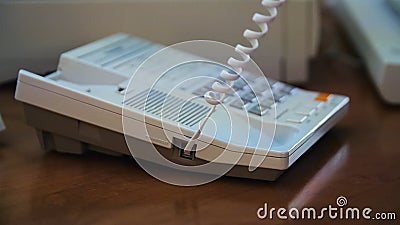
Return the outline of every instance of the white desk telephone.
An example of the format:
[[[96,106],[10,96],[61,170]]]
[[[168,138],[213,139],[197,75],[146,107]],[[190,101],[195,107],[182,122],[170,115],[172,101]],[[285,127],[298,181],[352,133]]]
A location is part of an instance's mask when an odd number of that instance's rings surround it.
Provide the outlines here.
[[[230,58],[227,65],[213,62],[202,57],[170,47],[168,53],[169,58],[161,61],[157,59],[157,53],[165,51],[163,46],[123,34],[117,34],[61,54],[58,71],[42,76],[23,70],[19,74],[15,98],[24,103],[27,122],[36,128],[43,149],[81,154],[86,149],[110,153],[131,154],[138,160],[164,165],[158,161],[153,161],[146,146],[155,145],[159,154],[173,163],[194,167],[212,162],[218,165],[228,165],[227,175],[268,180],[274,180],[291,165],[331,128],[335,125],[346,112],[349,99],[344,96],[308,91],[243,70],[249,59],[249,54],[257,48],[258,44],[257,40],[267,32],[269,23],[277,14],[276,8],[281,1],[263,1],[263,5],[270,11],[270,16],[256,14],[252,19],[261,27],[261,32],[245,31],[245,37],[251,42],[251,47],[236,46],[236,51],[242,59]],[[167,61],[175,62],[178,58],[189,61],[174,67],[169,67]],[[199,173],[214,173],[207,170]],[[227,153],[227,158],[219,157]],[[235,160],[229,161],[232,156]]]

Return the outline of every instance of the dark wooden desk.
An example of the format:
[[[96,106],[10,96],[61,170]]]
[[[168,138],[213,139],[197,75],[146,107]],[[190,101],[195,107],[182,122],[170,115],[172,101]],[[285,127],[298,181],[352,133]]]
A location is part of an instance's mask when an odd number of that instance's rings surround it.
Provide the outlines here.
[[[21,104],[13,99],[14,84],[2,85],[0,91],[0,109],[8,129],[0,134],[0,224],[260,224],[290,222],[303,222],[330,223],[329,218],[322,221],[260,220],[256,217],[256,210],[266,202],[271,207],[312,207],[319,208],[331,205],[336,206],[336,198],[342,195],[347,197],[348,205],[354,207],[372,207],[374,211],[395,212],[400,216],[400,162],[400,108],[383,104],[368,79],[364,68],[350,63],[344,56],[332,54],[331,46],[351,54],[341,31],[337,26],[334,19],[329,15],[324,15],[324,31],[321,55],[311,63],[311,80],[305,87],[311,89],[344,94],[351,97],[351,107],[348,116],[314,146],[299,160],[276,182],[259,181],[224,177],[212,183],[197,187],[178,187],[162,183],[144,172],[130,157],[112,157],[94,153],[78,156],[56,153],[46,153],[41,150],[33,129],[25,125]],[[346,222],[365,224],[366,220],[356,221],[337,220],[333,222],[342,223]],[[393,224],[397,221],[383,221],[384,224]]]

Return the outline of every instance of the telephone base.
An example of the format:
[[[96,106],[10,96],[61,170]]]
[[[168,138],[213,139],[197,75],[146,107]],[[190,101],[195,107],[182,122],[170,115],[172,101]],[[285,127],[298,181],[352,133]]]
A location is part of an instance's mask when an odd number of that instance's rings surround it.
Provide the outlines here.
[[[36,129],[38,138],[42,149],[46,151],[55,151],[63,153],[78,154],[83,154],[87,151],[94,151],[115,156],[131,155],[127,145],[123,134],[81,121],[28,104],[23,103],[26,120],[28,124]],[[244,166],[236,165],[225,175],[228,176],[262,180],[275,181],[285,170],[280,170],[264,168],[259,167],[253,172],[248,171],[248,167]],[[169,149],[156,145],[157,151],[169,160],[176,163],[190,165],[198,165],[206,163],[208,161],[196,158],[192,161],[189,161],[180,157],[179,150],[175,148]],[[146,146],[150,143],[134,138],[129,142],[138,147]]]

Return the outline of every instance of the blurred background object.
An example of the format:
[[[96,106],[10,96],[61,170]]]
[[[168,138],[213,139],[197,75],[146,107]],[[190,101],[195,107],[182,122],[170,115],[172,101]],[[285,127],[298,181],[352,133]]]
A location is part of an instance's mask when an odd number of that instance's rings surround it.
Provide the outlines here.
[[[328,3],[333,9],[338,17],[361,57],[367,68],[370,76],[380,95],[385,102],[393,104],[400,104],[400,90],[398,87],[400,84],[400,0],[365,0],[361,1],[349,0],[329,0]]]
[[[255,12],[263,12],[264,8],[260,7],[260,0],[221,0],[217,1],[203,0],[190,1],[182,0],[71,0],[56,1],[36,0],[7,0],[0,3],[0,29],[3,33],[0,37],[0,83],[8,80],[15,79],[19,69],[23,68],[38,73],[44,73],[56,69],[58,56],[63,52],[114,33],[125,32],[148,40],[166,45],[189,40],[204,39],[219,41],[232,45],[245,42],[241,32],[246,28],[257,28],[251,20],[251,15]],[[252,57],[269,77],[293,83],[301,83],[308,80],[308,60],[316,54],[319,42],[319,27],[320,23],[318,1],[314,0],[288,0],[280,12],[280,17],[272,24],[271,31]]]
[[[1,131],[5,130],[5,126],[1,116],[1,113],[0,116],[0,131]]]

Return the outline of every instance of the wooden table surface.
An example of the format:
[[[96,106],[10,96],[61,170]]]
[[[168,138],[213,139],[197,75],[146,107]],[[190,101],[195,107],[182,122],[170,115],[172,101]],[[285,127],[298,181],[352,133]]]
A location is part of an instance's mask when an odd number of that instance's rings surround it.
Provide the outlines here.
[[[0,133],[0,224],[262,224],[291,223],[352,223],[365,224],[366,220],[334,220],[326,219],[317,221],[307,220],[259,220],[256,215],[257,209],[267,203],[271,207],[314,207],[318,209],[331,205],[336,206],[337,196],[346,196],[349,207],[371,207],[374,212],[395,212],[400,218],[400,134],[400,108],[386,105],[381,101],[367,75],[365,68],[359,64],[341,30],[330,13],[324,10],[322,45],[319,56],[311,63],[310,82],[303,87],[310,89],[347,95],[351,98],[350,110],[347,116],[328,133],[303,156],[282,176],[275,182],[270,182],[224,177],[208,184],[196,187],[181,187],[169,185],[156,180],[139,167],[131,157],[114,157],[93,153],[77,156],[52,152],[42,152],[33,129],[25,124],[21,104],[13,99],[15,83],[0,86],[0,110],[8,129]],[[384,224],[400,224],[396,221],[378,221]]]

